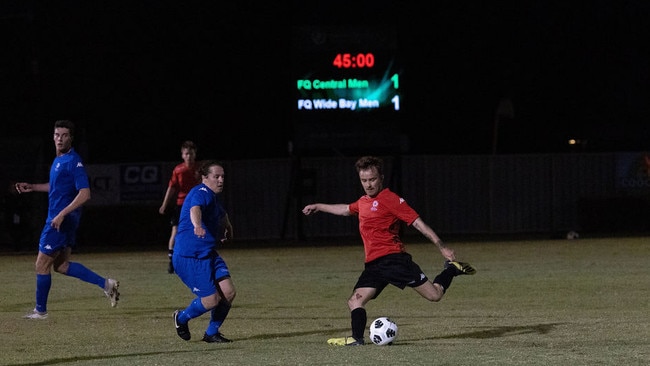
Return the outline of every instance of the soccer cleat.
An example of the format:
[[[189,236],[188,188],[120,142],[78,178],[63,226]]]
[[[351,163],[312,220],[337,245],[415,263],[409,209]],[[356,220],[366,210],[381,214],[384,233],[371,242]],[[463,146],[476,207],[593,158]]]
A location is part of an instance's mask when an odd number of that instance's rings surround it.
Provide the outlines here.
[[[173,314],[174,323],[178,336],[184,340],[189,341],[191,338],[191,336],[188,324],[180,324],[177,319],[180,312],[180,310],[176,310]]]
[[[453,268],[455,271],[455,276],[462,275],[473,275],[476,273],[476,269],[472,267],[469,263],[456,261],[451,261],[447,260],[444,267],[445,269],[449,268]]]
[[[173,274],[174,272],[174,267],[172,262],[170,259],[167,270],[169,274]]]
[[[329,345],[342,346],[360,346],[365,344],[363,340],[357,340],[353,337],[349,336],[351,337],[332,338],[328,339],[328,343]]]
[[[103,291],[105,294],[109,299],[112,307],[116,307],[119,300],[119,296],[120,294],[118,290],[119,286],[119,281],[117,281],[113,279],[107,279],[107,289]]]
[[[227,343],[232,342],[232,340],[225,338],[221,333],[217,333],[213,335],[209,335],[205,334],[204,335],[202,340],[205,342],[210,343]]]
[[[40,320],[47,319],[48,317],[48,313],[46,312],[39,312],[35,309],[33,309],[32,312],[29,313],[23,316],[24,319],[31,319]]]

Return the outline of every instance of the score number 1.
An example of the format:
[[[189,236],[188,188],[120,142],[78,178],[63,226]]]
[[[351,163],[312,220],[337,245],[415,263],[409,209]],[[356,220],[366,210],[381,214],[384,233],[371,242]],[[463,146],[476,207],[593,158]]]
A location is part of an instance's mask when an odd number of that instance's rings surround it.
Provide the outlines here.
[[[397,112],[400,108],[400,104],[399,95],[395,95],[391,100],[393,104],[394,108]],[[396,72],[391,78],[391,79],[393,83],[393,88],[397,90],[398,88],[399,90],[399,76]]]

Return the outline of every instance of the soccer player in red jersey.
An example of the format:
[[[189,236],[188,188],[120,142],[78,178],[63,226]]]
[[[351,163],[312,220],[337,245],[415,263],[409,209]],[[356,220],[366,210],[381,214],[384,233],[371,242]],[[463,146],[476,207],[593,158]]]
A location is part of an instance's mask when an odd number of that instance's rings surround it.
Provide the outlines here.
[[[169,260],[168,269],[168,273],[174,273],[174,268],[172,263],[172,259],[181,208],[188,193],[192,188],[201,182],[198,171],[200,165],[196,162],[197,148],[193,142],[188,140],[183,142],[180,150],[183,163],[176,165],[172,172],[163,201],[158,211],[162,216],[168,212],[168,208],[175,199],[175,204],[172,211],[169,212],[171,231],[168,243],[168,256]]]
[[[359,222],[359,229],[364,246],[365,256],[365,267],[358,280],[348,301],[351,317],[352,337],[330,338],[327,343],[334,345],[363,345],[367,319],[365,305],[380,294],[385,287],[390,284],[402,289],[410,287],[427,300],[434,302],[440,301],[455,276],[466,274],[473,275],[476,271],[470,264],[456,261],[454,250],[446,246],[433,230],[404,199],[383,186],[383,162],[379,157],[365,156],[357,160],[355,166],[360,178],[360,182],[366,194],[353,203],[347,204],[335,204],[315,203],[305,206],[302,211],[306,216],[319,211],[342,216],[357,215]],[[400,226],[402,222],[415,228],[438,247],[442,255],[446,259],[443,271],[430,281],[406,250],[399,234]]]

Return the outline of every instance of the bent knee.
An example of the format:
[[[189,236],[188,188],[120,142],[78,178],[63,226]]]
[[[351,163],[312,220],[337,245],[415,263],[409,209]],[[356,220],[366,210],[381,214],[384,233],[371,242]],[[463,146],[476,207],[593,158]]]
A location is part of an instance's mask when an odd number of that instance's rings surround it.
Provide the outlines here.
[[[201,302],[205,309],[211,309],[217,306],[219,302],[220,298],[216,293],[212,295],[201,298]]]
[[[348,299],[347,304],[350,310],[352,310],[357,308],[365,306],[365,302],[363,297],[357,294],[356,294],[352,296],[352,297]]]
[[[430,290],[421,292],[422,296],[429,301],[434,302],[438,302],[443,298],[444,294],[444,290],[442,286],[438,284],[434,283]]]
[[[67,275],[67,274],[69,267],[69,263],[65,262],[57,266],[58,265],[54,265],[53,268],[54,271],[61,274]]]
[[[442,298],[442,296],[438,296],[436,295],[437,296],[432,296],[426,297],[427,300],[431,302],[439,302]]]
[[[234,291],[231,292],[226,294],[224,294],[225,299],[224,300],[231,304],[234,300],[236,296],[236,292]]]

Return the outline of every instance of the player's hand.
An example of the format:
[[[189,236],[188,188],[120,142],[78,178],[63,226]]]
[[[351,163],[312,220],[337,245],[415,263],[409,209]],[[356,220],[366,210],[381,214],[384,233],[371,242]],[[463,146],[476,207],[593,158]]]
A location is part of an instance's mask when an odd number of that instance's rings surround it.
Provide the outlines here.
[[[16,190],[19,194],[23,193],[32,192],[33,190],[33,188],[31,184],[24,182],[20,182],[15,184],[15,188]]]
[[[202,227],[195,227],[194,229],[194,233],[197,237],[201,238],[204,238],[206,233],[206,230]]]
[[[224,232],[224,236],[221,240],[221,243],[225,243],[233,239],[232,229],[226,229]]]
[[[60,227],[65,217],[63,215],[59,214],[53,218],[50,224],[51,226],[52,227],[58,231],[60,231]]]
[[[453,249],[446,247],[444,247],[440,249],[440,250],[443,257],[451,261],[454,261],[455,259],[455,253]]]
[[[306,206],[305,206],[302,211],[304,215],[309,215],[315,212],[317,212],[317,207],[315,204],[311,204]]]

